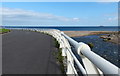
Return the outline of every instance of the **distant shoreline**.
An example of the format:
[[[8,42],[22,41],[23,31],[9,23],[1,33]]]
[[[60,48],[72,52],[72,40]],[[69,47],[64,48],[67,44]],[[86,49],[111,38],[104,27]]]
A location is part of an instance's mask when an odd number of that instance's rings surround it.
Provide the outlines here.
[[[76,26],[68,26],[70,27],[66,26],[62,27],[64,26],[3,26],[3,28],[17,28],[22,29],[20,28],[33,29],[57,29],[61,31],[118,31],[118,28],[120,27],[116,26],[105,26],[101,27],[97,26],[78,26],[80,27]]]
[[[77,37],[84,36],[91,35],[104,34],[110,34],[114,32],[118,32],[116,31],[63,31],[64,33],[71,37]]]

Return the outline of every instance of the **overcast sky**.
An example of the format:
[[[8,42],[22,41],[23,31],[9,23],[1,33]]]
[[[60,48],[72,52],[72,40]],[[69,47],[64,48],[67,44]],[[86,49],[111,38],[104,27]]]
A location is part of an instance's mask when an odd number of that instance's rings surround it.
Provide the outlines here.
[[[1,13],[0,13],[3,17],[2,18],[3,25],[72,25],[70,26],[79,25],[86,25],[93,26],[103,25],[107,26],[110,25],[114,25],[112,26],[118,25],[118,3],[116,2],[4,2],[3,4],[2,2],[2,7],[0,7],[3,10],[0,10]],[[114,0],[110,0],[108,1],[112,1]]]

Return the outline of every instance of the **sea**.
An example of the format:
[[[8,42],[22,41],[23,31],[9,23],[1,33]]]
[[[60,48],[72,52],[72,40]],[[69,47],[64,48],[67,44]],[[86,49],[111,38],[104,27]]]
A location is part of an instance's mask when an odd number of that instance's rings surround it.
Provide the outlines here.
[[[30,28],[43,29],[43,28],[46,29],[57,29],[63,31],[119,31],[119,27],[117,26],[90,26],[92,27],[88,26],[68,26],[70,27],[66,26],[67,27],[63,26],[3,26],[1,27],[8,28]]]

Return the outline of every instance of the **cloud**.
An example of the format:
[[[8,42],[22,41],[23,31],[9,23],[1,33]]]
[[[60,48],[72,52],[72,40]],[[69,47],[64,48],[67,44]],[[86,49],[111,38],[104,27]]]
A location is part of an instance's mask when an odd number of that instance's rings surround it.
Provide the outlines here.
[[[72,22],[74,22],[72,23],[77,22],[81,20],[78,18],[70,18],[62,16],[57,16],[52,14],[46,13],[36,12],[29,10],[18,9],[8,8],[0,8],[0,15],[4,16],[2,17],[3,19],[2,18],[3,25],[13,25],[11,24],[15,25],[13,24],[17,25],[15,24],[19,25],[21,24],[25,25],[23,24],[27,25],[25,24],[29,25],[36,24],[41,24],[43,25],[48,24],[46,25],[51,24],[62,24]]]
[[[108,21],[117,21],[118,19],[118,17],[112,17],[108,18]]]
[[[73,20],[78,22],[79,21],[81,20],[78,18],[73,18]]]
[[[105,17],[106,17],[107,23],[108,21],[111,22],[109,21],[113,22],[114,20],[114,22],[118,21],[118,11],[115,12],[107,14],[102,15]]]

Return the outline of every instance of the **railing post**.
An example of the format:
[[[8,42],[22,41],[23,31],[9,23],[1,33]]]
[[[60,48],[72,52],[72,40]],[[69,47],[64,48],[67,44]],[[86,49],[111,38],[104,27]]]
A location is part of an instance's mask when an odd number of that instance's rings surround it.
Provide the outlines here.
[[[73,59],[70,53],[68,52],[70,51],[66,51],[67,57],[67,73],[65,74],[74,74],[73,68],[72,68],[70,63],[74,64]]]

